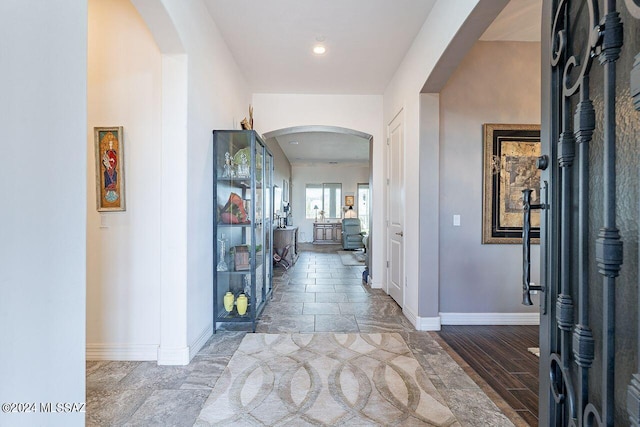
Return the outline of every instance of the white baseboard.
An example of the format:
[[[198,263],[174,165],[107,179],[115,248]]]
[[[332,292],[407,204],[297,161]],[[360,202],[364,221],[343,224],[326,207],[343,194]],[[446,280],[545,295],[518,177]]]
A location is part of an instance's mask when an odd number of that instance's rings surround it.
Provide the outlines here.
[[[92,343],[86,345],[86,360],[104,360],[127,361],[153,361],[157,360],[158,354],[158,345],[150,344],[146,345],[126,344],[114,344]]]
[[[203,347],[209,339],[213,334],[213,325],[211,324],[204,328],[200,335],[196,339],[189,347],[189,359],[191,360]]]
[[[412,311],[405,307],[402,307],[402,312],[404,315],[417,330],[417,315],[412,312]]]
[[[441,319],[438,315],[437,317],[417,317],[416,329],[420,331],[441,331]]]
[[[418,316],[406,308],[403,308],[403,313],[405,316],[418,331],[440,331],[441,327],[440,317],[422,317]]]
[[[158,350],[157,361],[158,365],[188,365],[190,360],[189,355],[189,347],[169,348],[163,347],[159,347]]]
[[[383,284],[382,282],[374,281],[369,275],[369,286],[373,289],[383,289]]]
[[[540,321],[540,317],[539,313],[440,313],[441,325],[539,325]]]

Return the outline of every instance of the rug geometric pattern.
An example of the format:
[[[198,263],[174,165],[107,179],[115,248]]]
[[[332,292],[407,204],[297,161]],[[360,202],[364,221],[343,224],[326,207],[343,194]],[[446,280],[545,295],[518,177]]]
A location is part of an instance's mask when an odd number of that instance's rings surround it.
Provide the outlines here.
[[[459,424],[398,333],[358,334],[319,333],[313,334],[255,334],[246,335],[213,389],[196,422],[196,426],[226,426],[230,425],[263,426],[293,425],[298,426],[450,426]]]

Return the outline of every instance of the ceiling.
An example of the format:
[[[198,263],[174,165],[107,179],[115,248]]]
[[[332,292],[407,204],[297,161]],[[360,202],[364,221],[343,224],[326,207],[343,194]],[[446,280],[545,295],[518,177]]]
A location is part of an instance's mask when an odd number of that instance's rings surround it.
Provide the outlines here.
[[[252,93],[358,94],[382,94],[437,0],[430,0],[299,0],[204,0],[207,7],[246,80]],[[331,132],[311,132],[278,136],[277,140],[292,164],[327,163],[331,162],[350,163],[367,162],[369,153],[368,139]],[[542,0],[511,0],[480,39],[486,41],[540,41]],[[328,51],[323,56],[313,55],[312,49],[320,39]],[[292,140],[298,140],[298,145],[288,144]]]
[[[330,164],[368,164],[369,154],[369,140],[359,136],[334,132],[314,132],[304,132],[292,133],[275,137],[291,164],[295,165],[305,164],[309,165]]]
[[[541,39],[541,26],[542,0],[511,0],[481,37],[480,40],[485,41],[508,41],[539,42]]]
[[[256,93],[382,94],[436,1],[433,0],[305,0],[203,0],[246,79],[251,91]],[[323,38],[327,51],[323,56],[314,55],[312,49],[318,38]]]

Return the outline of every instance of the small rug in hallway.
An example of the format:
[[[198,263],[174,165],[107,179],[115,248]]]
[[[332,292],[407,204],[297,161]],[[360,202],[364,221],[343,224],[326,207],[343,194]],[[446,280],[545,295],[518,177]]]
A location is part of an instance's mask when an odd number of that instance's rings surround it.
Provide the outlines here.
[[[345,334],[323,333],[318,334],[247,334],[213,389],[196,422],[195,426],[213,426],[243,425],[260,426],[289,425],[370,426],[374,425],[405,426],[449,426],[458,422],[443,400],[399,334],[393,333],[371,334]]]
[[[361,251],[338,251],[338,253],[344,266],[348,266],[365,265],[365,254]]]
[[[532,347],[527,349],[528,351],[529,352],[533,354],[538,357],[540,357],[540,349],[537,347]]]

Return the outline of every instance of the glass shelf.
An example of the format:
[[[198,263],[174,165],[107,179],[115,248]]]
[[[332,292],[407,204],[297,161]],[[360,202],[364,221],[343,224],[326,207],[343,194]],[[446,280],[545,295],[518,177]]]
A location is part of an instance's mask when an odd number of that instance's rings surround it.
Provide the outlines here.
[[[213,135],[213,198],[214,202],[213,235],[214,252],[213,267],[213,306],[214,332],[220,322],[249,322],[254,332],[257,318],[262,311],[272,292],[272,243],[273,158],[262,139],[255,131],[243,130],[214,130]],[[246,293],[249,297],[247,313],[241,316],[234,310],[229,314],[224,308],[223,297],[228,291],[237,296],[241,293]],[[227,271],[217,271],[218,265],[225,265]],[[240,223],[231,223],[236,220]]]

